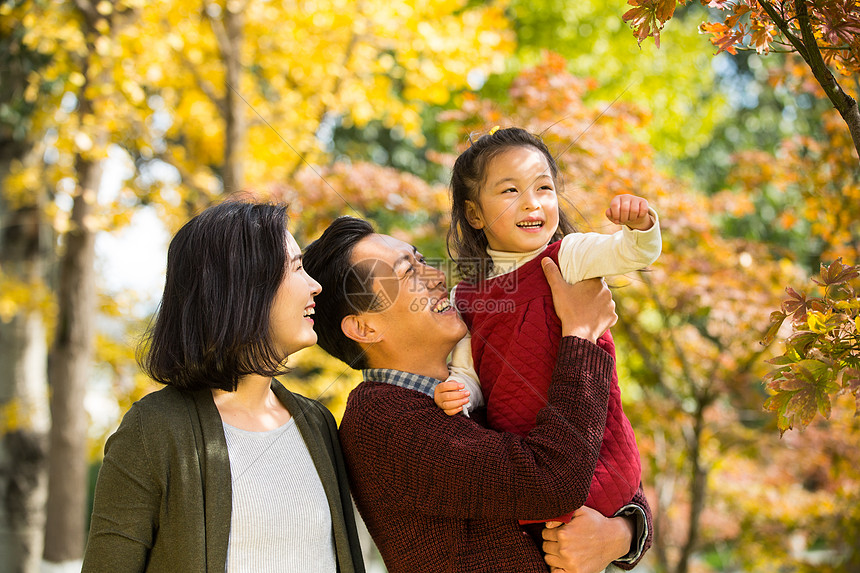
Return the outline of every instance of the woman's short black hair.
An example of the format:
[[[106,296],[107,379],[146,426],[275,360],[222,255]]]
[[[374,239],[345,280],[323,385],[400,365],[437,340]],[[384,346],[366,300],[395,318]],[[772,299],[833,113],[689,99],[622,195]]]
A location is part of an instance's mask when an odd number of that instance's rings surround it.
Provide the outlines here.
[[[366,265],[352,265],[352,255],[355,247],[363,238],[376,233],[369,222],[354,217],[342,216],[329,225],[322,235],[305,249],[303,263],[306,272],[322,285],[322,292],[315,297],[316,305],[314,319],[314,328],[318,336],[318,344],[330,354],[356,369],[367,368],[366,355],[357,342],[347,337],[343,332],[341,324],[344,317],[371,310],[377,302],[378,298],[372,288],[372,270]]]
[[[249,374],[272,376],[284,373],[284,357],[278,353],[271,337],[270,312],[273,300],[285,273],[288,261],[286,236],[287,206],[230,200],[208,208],[190,220],[176,234],[169,244],[165,288],[158,311],[138,349],[138,361],[141,368],[156,381],[187,390],[214,388],[230,391],[235,390],[240,377]]]

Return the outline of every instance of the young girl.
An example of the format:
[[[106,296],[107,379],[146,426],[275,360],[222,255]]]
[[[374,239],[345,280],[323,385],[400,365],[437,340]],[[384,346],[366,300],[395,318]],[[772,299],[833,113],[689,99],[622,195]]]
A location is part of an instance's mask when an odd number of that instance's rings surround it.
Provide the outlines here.
[[[549,256],[558,264],[567,282],[630,272],[651,264],[661,253],[661,240],[657,216],[644,199],[631,195],[615,196],[606,212],[607,219],[626,228],[614,234],[576,233],[559,207],[557,194],[558,166],[542,140],[517,127],[493,131],[474,142],[455,162],[452,177],[453,211],[448,243],[464,281],[455,287],[456,305],[470,331],[453,352],[449,379],[436,387],[435,402],[450,415],[487,403],[487,421],[494,429],[526,435],[535,424],[538,412],[547,404],[546,396],[560,339],[560,325],[539,261]],[[603,442],[586,504],[610,518],[629,503],[640,483],[641,466],[632,428],[622,409],[616,372],[613,377]],[[608,330],[597,343],[615,358],[614,343]],[[569,515],[552,520],[568,521]]]

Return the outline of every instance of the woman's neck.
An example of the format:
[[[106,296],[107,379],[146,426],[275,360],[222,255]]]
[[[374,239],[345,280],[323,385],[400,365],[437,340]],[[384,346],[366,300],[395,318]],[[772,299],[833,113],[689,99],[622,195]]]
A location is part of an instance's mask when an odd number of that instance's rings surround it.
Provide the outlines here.
[[[268,431],[282,426],[290,420],[290,414],[271,389],[271,378],[257,375],[248,375],[240,378],[236,390],[232,392],[217,389],[213,389],[213,398],[223,421],[231,426],[250,431]]]

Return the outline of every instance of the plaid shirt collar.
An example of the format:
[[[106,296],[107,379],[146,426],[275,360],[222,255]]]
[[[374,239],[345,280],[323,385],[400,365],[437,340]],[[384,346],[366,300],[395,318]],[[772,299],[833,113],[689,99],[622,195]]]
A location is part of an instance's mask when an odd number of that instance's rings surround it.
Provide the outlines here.
[[[434,394],[434,388],[441,381],[434,378],[422,375],[390,369],[362,369],[363,381],[370,381],[386,383],[405,388],[418,391],[427,395],[432,398]]]

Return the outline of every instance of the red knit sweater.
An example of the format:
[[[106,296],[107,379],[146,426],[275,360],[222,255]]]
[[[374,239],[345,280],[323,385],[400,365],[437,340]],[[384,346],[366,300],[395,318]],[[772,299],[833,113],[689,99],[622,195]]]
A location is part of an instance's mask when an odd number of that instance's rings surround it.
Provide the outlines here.
[[[481,382],[487,407],[487,419],[493,429],[524,435],[535,425],[538,413],[545,405],[561,333],[561,324],[553,306],[551,290],[541,267],[541,259],[548,256],[558,264],[559,241],[548,246],[542,254],[521,266],[514,272],[474,284],[462,283],[457,287],[457,306],[470,331],[475,369]],[[586,505],[610,517],[631,500],[641,481],[641,464],[632,426],[622,410],[617,374],[613,367],[606,424],[599,456]],[[597,342],[615,359],[614,343],[608,331]],[[569,515],[557,518],[567,522]]]
[[[597,346],[578,338],[568,337],[561,340],[557,367],[547,397],[552,407],[540,411],[535,428],[524,437],[486,429],[468,417],[445,415],[427,394],[383,383],[363,382],[350,393],[339,435],[356,504],[390,572],[442,572],[547,573],[540,550],[516,522],[519,517],[546,519],[578,508],[586,499],[602,436],[612,370],[612,358]],[[651,518],[641,490],[635,499]],[[627,570],[636,564],[619,564]]]

